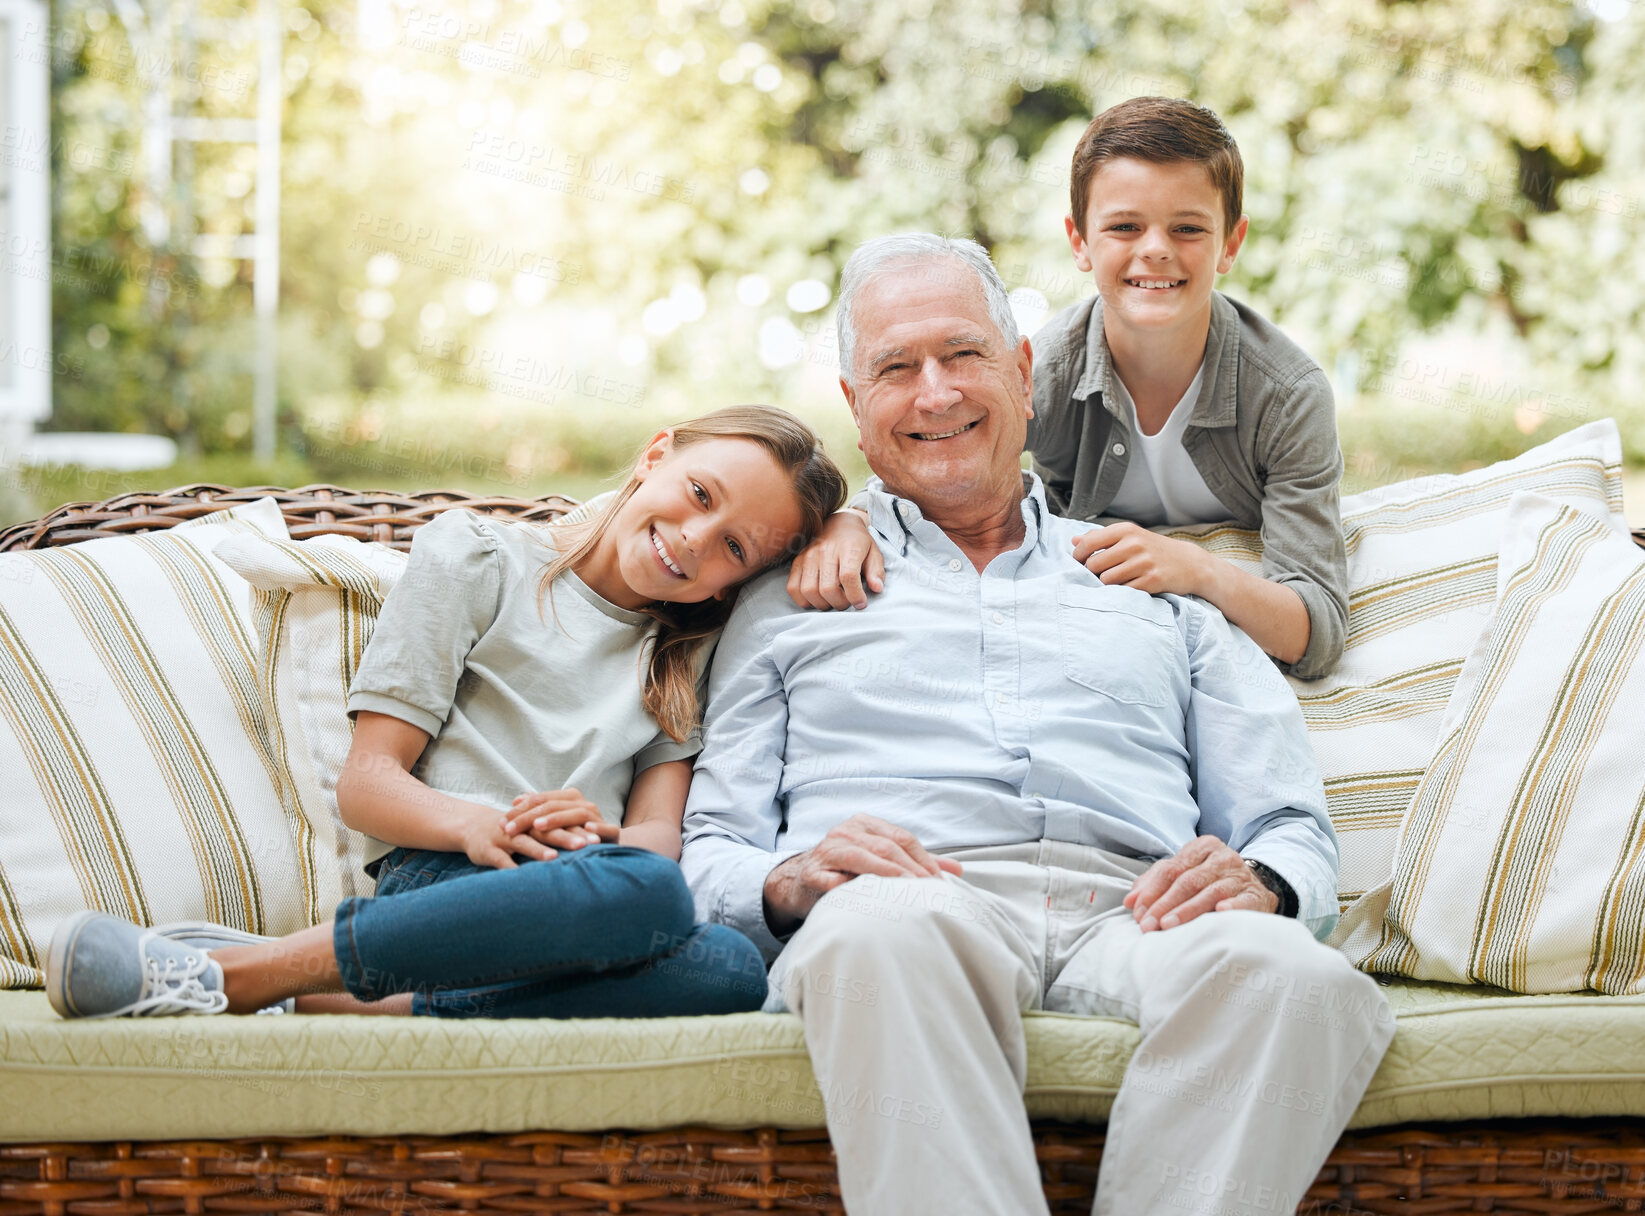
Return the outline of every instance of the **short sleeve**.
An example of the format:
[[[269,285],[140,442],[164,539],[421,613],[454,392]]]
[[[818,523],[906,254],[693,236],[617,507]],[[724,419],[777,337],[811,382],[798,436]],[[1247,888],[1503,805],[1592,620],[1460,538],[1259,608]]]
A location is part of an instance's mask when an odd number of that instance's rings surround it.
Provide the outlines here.
[[[350,717],[363,710],[394,716],[437,738],[455,701],[469,653],[495,620],[499,609],[500,577],[496,538],[478,515],[463,509],[450,509],[421,527],[415,535],[407,568],[385,602],[350,689],[347,707]]]

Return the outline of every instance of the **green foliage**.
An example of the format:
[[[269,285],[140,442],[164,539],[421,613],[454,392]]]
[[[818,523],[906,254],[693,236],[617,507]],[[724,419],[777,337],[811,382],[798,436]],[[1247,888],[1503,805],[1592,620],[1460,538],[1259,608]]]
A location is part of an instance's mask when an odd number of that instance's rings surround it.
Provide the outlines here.
[[[315,436],[377,417],[383,433],[457,445],[514,476],[603,475],[619,467],[647,427],[735,400],[772,399],[831,427],[836,454],[853,450],[834,382],[828,303],[851,247],[869,236],[916,228],[974,235],[991,249],[1007,281],[1058,308],[1090,292],[1062,239],[1070,150],[1092,112],[1141,92],[1188,96],[1220,111],[1243,147],[1252,234],[1224,288],[1276,317],[1336,376],[1349,441],[1472,459],[1547,437],[1508,395],[1466,412],[1399,395],[1398,358],[1414,339],[1467,337],[1472,353],[1443,356],[1442,384],[1500,363],[1538,394],[1577,402],[1572,414],[1621,414],[1634,458],[1645,458],[1638,390],[1645,387],[1645,245],[1636,238],[1645,201],[1645,13],[1575,0],[1426,0],[1422,3],[1128,0],[1097,6],[1066,0],[901,0],[487,0],[445,7],[310,0],[286,6],[280,373],[283,442],[316,467],[442,470],[356,444],[339,454]],[[246,267],[149,248],[141,231],[144,78],[119,71],[122,25],[95,0],[57,0],[53,108],[57,146],[101,151],[56,159],[55,242],[83,265],[58,265],[53,333],[85,373],[58,383],[53,425],[173,434],[190,450],[249,451],[250,291]],[[233,237],[253,226],[245,149],[201,144],[186,171],[201,230]],[[249,115],[255,89],[220,87],[179,88],[180,111]]]

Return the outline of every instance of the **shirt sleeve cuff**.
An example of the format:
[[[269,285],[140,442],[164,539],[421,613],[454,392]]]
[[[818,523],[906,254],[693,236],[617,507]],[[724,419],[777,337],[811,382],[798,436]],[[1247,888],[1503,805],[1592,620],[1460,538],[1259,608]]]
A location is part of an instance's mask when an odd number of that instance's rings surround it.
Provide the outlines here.
[[[802,850],[790,849],[770,852],[758,850],[737,861],[724,886],[717,920],[743,933],[760,951],[768,967],[783,949],[790,934],[779,940],[771,931],[765,919],[763,893],[766,880],[772,870]]]
[[[1323,941],[1329,936],[1338,918],[1338,906],[1334,881],[1328,881],[1317,874],[1317,865],[1310,865],[1311,858],[1278,842],[1266,844],[1255,842],[1242,853],[1243,859],[1260,862],[1276,873],[1290,885],[1298,901],[1297,920],[1305,925],[1317,939]]]
[[[1301,679],[1316,679],[1329,673],[1341,657],[1344,641],[1332,599],[1323,588],[1305,578],[1295,577],[1274,580],[1291,589],[1301,598],[1309,619],[1309,641],[1301,658],[1292,664],[1279,663],[1281,671]]]
[[[395,697],[382,693],[364,690],[357,690],[350,693],[346,704],[347,712],[351,718],[360,711],[376,712],[397,718],[425,732],[433,738],[437,738],[444,726],[444,721],[430,712]]]

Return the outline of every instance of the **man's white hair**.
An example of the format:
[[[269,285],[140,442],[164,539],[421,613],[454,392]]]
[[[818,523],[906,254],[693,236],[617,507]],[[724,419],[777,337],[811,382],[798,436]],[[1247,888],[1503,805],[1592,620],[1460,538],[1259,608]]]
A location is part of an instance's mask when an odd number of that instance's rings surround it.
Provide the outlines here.
[[[1021,342],[1006,288],[986,251],[977,242],[964,238],[947,238],[927,233],[890,235],[868,241],[856,248],[843,270],[837,312],[837,328],[841,376],[855,384],[856,329],[853,315],[857,295],[865,284],[884,274],[943,261],[958,261],[975,273],[990,317],[1010,350]]]

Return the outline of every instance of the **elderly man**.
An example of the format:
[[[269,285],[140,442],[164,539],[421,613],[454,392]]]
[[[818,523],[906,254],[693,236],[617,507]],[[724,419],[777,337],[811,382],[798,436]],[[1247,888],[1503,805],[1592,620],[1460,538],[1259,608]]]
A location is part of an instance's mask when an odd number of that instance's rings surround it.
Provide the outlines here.
[[[1287,1213],[1298,1202],[1357,1104],[1392,1035],[1392,1018],[1376,984],[1319,941],[1335,922],[1336,843],[1295,698],[1258,647],[1202,601],[1105,585],[1072,558],[1073,539],[1089,525],[1055,517],[1020,459],[1031,406],[1031,347],[1018,337],[1003,285],[979,245],[921,235],[868,242],[848,262],[838,303],[842,382],[871,469],[867,513],[886,566],[885,590],[861,612],[817,613],[794,608],[778,571],[746,588],[716,652],[704,741],[687,809],[683,862],[702,917],[734,925],[776,958],[767,1008],[798,1014],[824,1098],[846,1207],[854,1216],[1046,1213],[1024,1103],[1026,1009],[1126,1018],[1143,1033],[1111,1112],[1095,1213]]]

